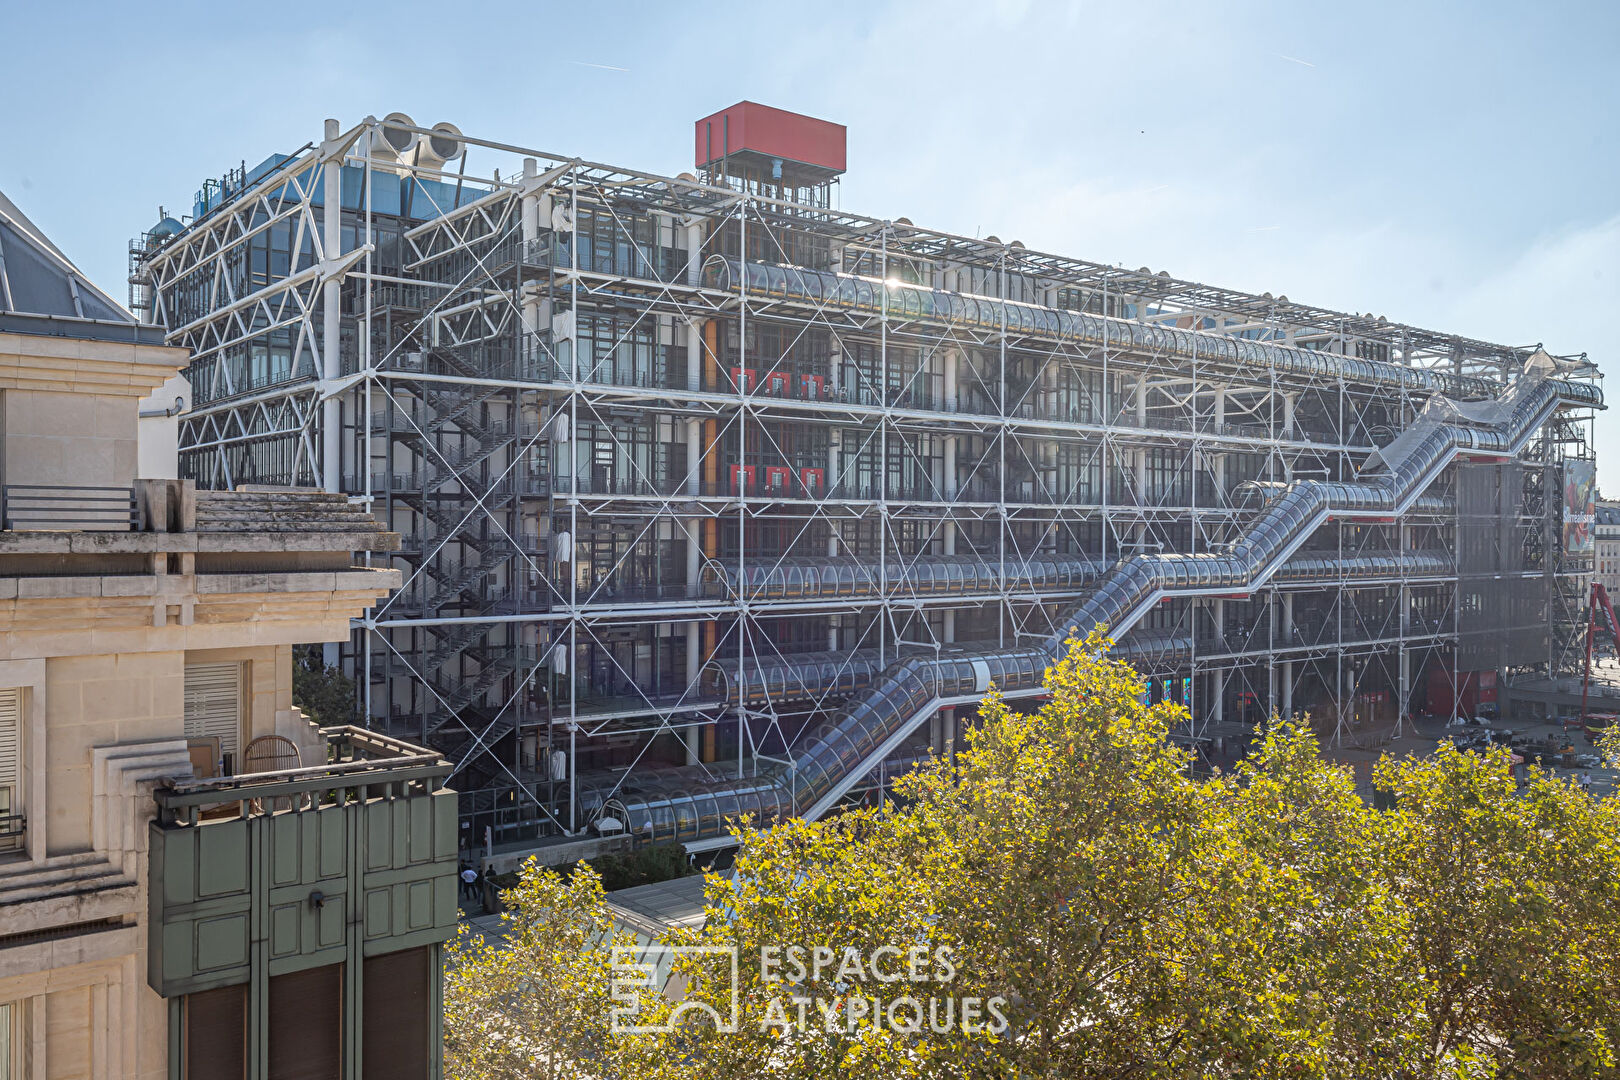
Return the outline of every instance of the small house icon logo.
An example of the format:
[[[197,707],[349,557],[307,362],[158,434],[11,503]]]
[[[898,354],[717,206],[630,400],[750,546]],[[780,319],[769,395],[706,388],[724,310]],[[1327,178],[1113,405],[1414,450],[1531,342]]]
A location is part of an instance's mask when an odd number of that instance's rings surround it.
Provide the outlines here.
[[[642,947],[615,946],[611,956],[611,998],[615,1004],[610,1013],[610,1030],[615,1033],[632,1034],[671,1032],[683,1024],[688,1016],[706,1017],[718,1033],[738,1032],[740,1018],[738,956],[735,948],[728,946],[677,946],[651,945]],[[685,980],[672,969],[681,958],[723,957],[729,976],[729,1009],[727,1015],[707,1001],[679,1001],[685,990]],[[641,1006],[648,990],[661,993],[676,1003],[662,1023],[644,1023]]]

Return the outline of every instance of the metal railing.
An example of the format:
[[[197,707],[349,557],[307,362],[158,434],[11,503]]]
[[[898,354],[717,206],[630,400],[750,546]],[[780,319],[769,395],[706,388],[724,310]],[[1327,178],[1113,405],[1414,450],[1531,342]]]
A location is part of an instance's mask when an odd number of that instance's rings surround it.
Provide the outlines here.
[[[442,787],[453,766],[436,752],[352,725],[320,728],[329,748],[330,760],[323,764],[292,769],[191,780],[159,788],[153,793],[164,825],[204,825],[203,812],[235,804],[242,817],[256,816],[289,806],[315,808],[325,805],[364,801],[370,798],[430,794]]]
[[[139,507],[133,488],[99,487],[59,485],[13,485],[0,486],[0,521],[5,531],[135,531],[139,526]]]
[[[23,839],[26,834],[26,814],[20,811],[14,812],[0,812],[0,853],[16,851],[23,847]]]

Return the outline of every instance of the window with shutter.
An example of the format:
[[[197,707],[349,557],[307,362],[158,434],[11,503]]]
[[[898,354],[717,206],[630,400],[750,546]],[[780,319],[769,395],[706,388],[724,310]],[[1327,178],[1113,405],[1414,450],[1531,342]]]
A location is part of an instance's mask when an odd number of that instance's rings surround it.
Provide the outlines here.
[[[20,776],[21,691],[17,689],[0,690],[0,851],[14,850],[22,844]]]
[[[241,732],[242,665],[238,663],[211,663],[207,664],[187,664],[185,670],[185,735],[189,738],[215,737],[219,739],[221,754],[229,770],[234,771],[239,759]]]
[[[13,1080],[14,1073],[13,1068],[15,1052],[13,1034],[15,1024],[13,1004],[0,1004],[0,1080]]]
[[[182,1074],[187,1080],[238,1080],[246,1075],[246,985],[236,985],[186,995],[183,1012],[184,1022],[184,1058]]]
[[[417,948],[365,958],[363,972],[362,1061],[363,1080],[427,1080],[430,1074],[431,992],[431,954],[428,948]]]
[[[268,1038],[268,1080],[341,1080],[343,965],[336,964],[271,977],[269,981]]]

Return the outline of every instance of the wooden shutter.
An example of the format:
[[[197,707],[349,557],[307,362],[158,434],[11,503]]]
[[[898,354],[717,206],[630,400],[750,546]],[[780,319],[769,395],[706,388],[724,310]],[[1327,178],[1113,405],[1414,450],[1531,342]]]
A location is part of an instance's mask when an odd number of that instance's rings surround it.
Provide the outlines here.
[[[343,1015],[342,1008],[343,965],[335,964],[270,977],[269,982],[268,1080],[341,1080]]]
[[[186,995],[184,1006],[184,1065],[182,1075],[188,1080],[240,1080],[246,1073],[246,985],[236,985]]]
[[[187,664],[185,668],[185,735],[189,738],[214,736],[219,738],[222,755],[227,756],[235,767],[240,765],[241,691],[242,664],[234,663]]]
[[[429,1080],[430,1075],[430,1038],[433,1028],[430,1006],[431,955],[429,948],[421,947],[365,958],[363,971],[362,1062],[363,1080]]]
[[[20,777],[20,761],[21,691],[16,689],[0,690],[0,791],[14,793]],[[0,812],[4,812],[6,807],[0,804]],[[0,801],[6,797],[0,794]]]
[[[20,812],[22,802],[19,789],[20,770],[21,691],[16,689],[0,690],[0,818]],[[0,821],[0,851],[12,850],[21,845],[20,835],[8,835],[7,821]],[[0,1073],[0,1080],[5,1076]]]

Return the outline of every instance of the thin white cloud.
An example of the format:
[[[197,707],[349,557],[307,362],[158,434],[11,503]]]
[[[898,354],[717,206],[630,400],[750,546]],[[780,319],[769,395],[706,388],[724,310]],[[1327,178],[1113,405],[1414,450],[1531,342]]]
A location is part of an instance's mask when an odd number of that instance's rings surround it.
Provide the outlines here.
[[[1585,352],[1607,375],[1620,369],[1620,329],[1614,319],[1620,296],[1620,214],[1594,225],[1566,230],[1538,240],[1513,259],[1458,295],[1442,317],[1471,335],[1516,344],[1542,343],[1554,354]],[[1620,401],[1611,385],[1611,412],[1600,413],[1593,432],[1598,454],[1600,485],[1610,494],[1620,494],[1620,425],[1611,418]]]

